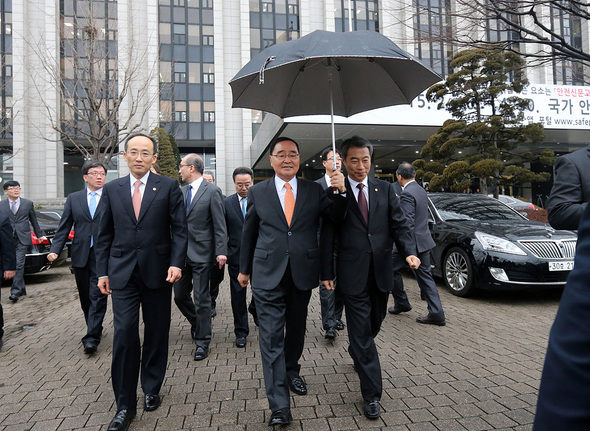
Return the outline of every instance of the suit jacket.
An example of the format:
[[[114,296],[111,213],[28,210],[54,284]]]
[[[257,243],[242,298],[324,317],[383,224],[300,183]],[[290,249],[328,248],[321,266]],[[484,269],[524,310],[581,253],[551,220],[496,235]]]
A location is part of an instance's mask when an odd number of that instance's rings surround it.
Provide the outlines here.
[[[290,228],[288,225],[276,190],[274,177],[252,186],[248,192],[247,211],[243,230],[240,253],[240,273],[251,274],[252,287],[264,290],[271,290],[279,284],[289,263],[295,285],[299,290],[310,290],[318,286],[320,271],[320,258],[318,240],[319,217],[329,218],[335,221],[342,220],[346,215],[347,199],[339,195],[334,195],[330,190],[326,191],[318,184],[307,180],[298,179],[296,202]]]
[[[240,196],[236,193],[224,199],[226,222],[228,233],[228,265],[232,265],[238,266],[240,257],[240,246],[244,222],[244,218],[240,204]]]
[[[100,204],[103,206],[95,248],[98,277],[108,276],[111,289],[120,289],[125,287],[136,265],[139,265],[145,285],[149,288],[159,288],[171,284],[165,282],[169,266],[183,268],[186,259],[187,241],[187,226],[183,198],[177,181],[164,176],[150,174],[145,188],[138,221],[135,216],[131,198],[130,180],[128,176],[111,181],[104,186]]]
[[[37,237],[42,237],[44,234],[39,225],[34,209],[34,205],[32,201],[21,197],[19,208],[16,214],[13,214],[10,207],[8,198],[4,200],[0,201],[0,214],[6,215],[10,221],[12,228],[20,243],[28,245],[32,245],[31,230],[31,225]]]
[[[577,247],[574,262],[574,268],[569,275],[550,334],[540,385],[536,413],[533,427],[533,431],[551,431],[556,430],[585,431],[590,429],[590,408],[588,402],[590,395],[590,369],[589,365],[590,349],[590,326],[588,322],[590,318],[590,286],[588,282],[590,276],[590,206],[587,206],[579,227]]]
[[[221,190],[216,186],[203,180],[191,202],[187,216],[188,229],[189,239],[188,244],[187,259],[192,262],[197,263],[214,262],[217,255],[227,255],[227,230],[225,222],[225,214]],[[186,201],[186,195],[188,188],[188,184],[182,187],[183,196]]]
[[[428,208],[428,199],[426,191],[417,183],[413,181],[404,188],[400,198],[400,203],[407,222],[410,229],[410,234],[415,241],[418,253],[422,253],[431,249],[436,245],[431,235],[428,224],[429,215]]]
[[[75,230],[71,248],[71,259],[72,267],[77,268],[83,268],[87,265],[90,250],[91,238],[97,239],[100,216],[103,207],[101,198],[95,212],[94,218],[91,217],[88,205],[87,194],[87,188],[70,194],[66,201],[63,214],[51,245],[50,253],[55,253],[60,254],[73,226]]]
[[[0,276],[7,270],[16,270],[16,250],[13,237],[13,233],[10,221],[6,215],[0,213]]]
[[[556,161],[554,168],[554,180],[552,189],[547,202],[549,224],[556,229],[577,229],[587,203],[590,198],[590,146],[571,153],[560,157]]]
[[[323,189],[325,189],[329,186],[328,185],[325,178],[325,173],[322,177],[315,181],[317,183],[321,185]]]
[[[322,280],[334,279],[333,267],[333,246],[337,243],[336,273],[338,282],[338,289],[344,294],[357,294],[362,292],[367,284],[371,260],[377,285],[382,292],[389,292],[393,284],[393,267],[391,258],[393,242],[397,245],[398,250],[405,256],[416,254],[416,248],[399,202],[390,183],[370,177],[368,181],[369,201],[369,221],[367,225],[361,212],[348,180],[346,178],[347,197],[349,210],[343,223],[337,224],[330,222],[324,223],[321,236],[322,250]]]

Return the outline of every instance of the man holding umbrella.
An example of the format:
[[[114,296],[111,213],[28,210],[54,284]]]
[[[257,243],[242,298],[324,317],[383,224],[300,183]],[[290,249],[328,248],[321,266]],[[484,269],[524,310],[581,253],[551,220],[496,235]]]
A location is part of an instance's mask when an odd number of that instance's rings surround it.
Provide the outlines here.
[[[312,289],[318,285],[320,270],[320,257],[317,235],[321,216],[340,223],[346,215],[347,199],[329,190],[325,191],[319,184],[296,177],[300,165],[298,144],[290,138],[278,137],[270,146],[270,163],[276,175],[251,187],[248,192],[247,211],[245,219],[240,252],[240,272],[237,279],[244,288],[250,280],[258,314],[259,326],[259,338],[264,377],[269,406],[272,412],[269,425],[283,425],[291,422],[289,389],[302,396],[307,393],[305,382],[299,375],[300,366],[298,362],[303,350],[308,305]],[[342,193],[346,191],[343,174],[335,171],[331,178],[331,185]]]

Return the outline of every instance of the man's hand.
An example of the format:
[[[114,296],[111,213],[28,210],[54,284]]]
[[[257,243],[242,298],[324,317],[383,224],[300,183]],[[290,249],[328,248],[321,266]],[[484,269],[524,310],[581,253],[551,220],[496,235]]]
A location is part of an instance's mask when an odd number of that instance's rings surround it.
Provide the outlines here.
[[[238,281],[242,287],[246,288],[248,284],[250,279],[250,276],[245,274],[239,273],[238,277]]]
[[[219,268],[220,270],[227,261],[227,256],[223,255],[218,255],[216,259]]]
[[[322,280],[321,283],[327,290],[334,290],[334,284],[333,280]]]
[[[38,238],[39,242],[41,243],[47,240],[46,236],[41,236],[43,237]]]
[[[166,280],[168,282],[173,283],[177,281],[182,277],[182,273],[181,269],[177,267],[171,266],[168,270],[168,274]]]
[[[13,278],[15,275],[16,270],[5,270],[3,274],[4,279],[8,280]]]
[[[48,261],[51,262],[55,261],[58,257],[58,254],[54,253],[49,253],[47,257]]]
[[[111,291],[109,283],[109,279],[108,277],[98,278],[98,287],[102,294],[107,295],[111,294]]]
[[[416,256],[415,255],[411,255],[406,258],[406,261],[410,267],[410,268],[415,270],[418,269],[421,263],[420,259]]]
[[[345,182],[345,178],[341,171],[334,171],[333,172],[330,178],[331,178],[331,187],[334,188],[338,189],[341,195],[342,194],[346,192]]]

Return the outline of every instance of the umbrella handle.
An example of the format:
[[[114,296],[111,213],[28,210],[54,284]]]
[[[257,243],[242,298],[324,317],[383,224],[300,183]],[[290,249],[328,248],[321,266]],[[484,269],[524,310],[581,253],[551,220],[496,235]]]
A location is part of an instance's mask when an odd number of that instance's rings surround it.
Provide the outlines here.
[[[262,66],[259,72],[259,84],[264,84],[264,71],[268,63],[276,59],[276,56],[272,56],[268,57]]]

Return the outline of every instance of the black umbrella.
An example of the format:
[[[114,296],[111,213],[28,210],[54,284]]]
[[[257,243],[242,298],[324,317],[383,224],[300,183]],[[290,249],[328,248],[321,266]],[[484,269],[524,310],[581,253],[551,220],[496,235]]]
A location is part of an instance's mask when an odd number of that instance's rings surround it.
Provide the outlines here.
[[[232,89],[233,99],[232,107],[250,108],[270,112],[283,118],[300,115],[331,114],[332,140],[335,155],[334,114],[347,117],[357,113],[381,107],[409,103],[425,89],[443,78],[413,56],[401,49],[388,38],[374,31],[360,31],[340,33],[317,30],[301,38],[268,47],[247,63],[229,83]]]

